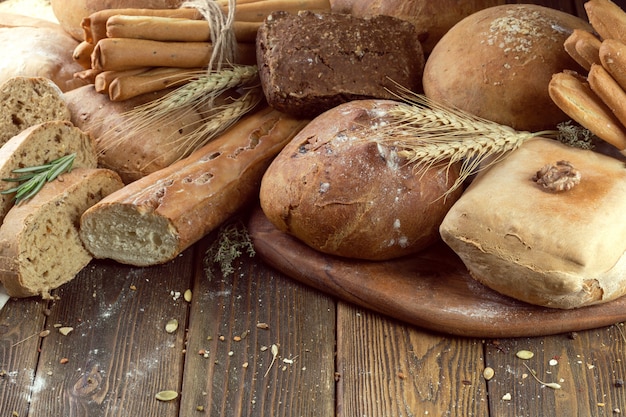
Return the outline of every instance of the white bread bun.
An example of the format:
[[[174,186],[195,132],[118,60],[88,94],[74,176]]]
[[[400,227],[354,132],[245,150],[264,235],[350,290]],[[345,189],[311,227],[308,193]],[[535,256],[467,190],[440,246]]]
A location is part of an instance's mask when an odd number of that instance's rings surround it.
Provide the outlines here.
[[[461,258],[474,278],[489,287],[503,294],[533,304],[548,307],[567,309],[608,302],[626,294],[626,184],[626,172],[623,161],[592,151],[572,148],[550,139],[535,138],[527,142],[501,162],[478,174],[463,195],[449,211],[440,228],[442,238]],[[545,165],[555,165],[559,161],[568,161],[580,174],[580,182],[568,190],[550,191],[532,179]]]
[[[443,198],[458,176],[458,166],[438,166],[419,173],[389,145],[382,142],[377,132],[377,125],[384,123],[388,109],[399,104],[393,101],[372,99],[347,102],[323,113],[308,124],[283,150],[270,165],[263,178],[260,191],[260,202],[265,215],[278,229],[294,236],[318,251],[344,257],[371,260],[391,259],[420,251],[438,240],[438,227],[446,212],[460,194],[460,188]]]
[[[552,101],[548,93],[548,85],[553,74],[566,69],[583,70],[564,50],[564,42],[575,28],[593,31],[589,24],[578,17],[550,8],[529,4],[509,4],[489,8],[475,13],[462,20],[446,33],[432,51],[425,65],[423,81],[424,92],[429,98],[461,109],[479,116],[519,130],[538,131],[552,128],[568,118]]]

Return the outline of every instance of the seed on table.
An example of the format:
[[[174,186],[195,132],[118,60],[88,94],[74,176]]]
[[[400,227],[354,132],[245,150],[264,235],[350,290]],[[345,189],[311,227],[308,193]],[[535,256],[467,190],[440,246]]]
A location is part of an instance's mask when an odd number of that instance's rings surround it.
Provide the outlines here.
[[[488,381],[490,380],[494,377],[495,373],[494,369],[490,367],[486,367],[483,371],[483,375],[484,379]]]
[[[533,356],[534,358],[534,353],[530,351],[526,350],[521,350],[516,353],[516,356],[521,359],[526,360],[531,359]]]

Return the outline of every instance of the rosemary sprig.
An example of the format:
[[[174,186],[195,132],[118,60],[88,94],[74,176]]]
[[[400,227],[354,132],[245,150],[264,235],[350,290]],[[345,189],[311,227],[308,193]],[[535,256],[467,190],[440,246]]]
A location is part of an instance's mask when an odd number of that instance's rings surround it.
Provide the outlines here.
[[[15,203],[18,204],[31,198],[39,192],[45,183],[49,182],[55,179],[64,172],[70,172],[77,153],[72,153],[54,160],[49,163],[44,165],[20,168],[11,171],[16,174],[23,174],[16,177],[10,178],[3,178],[3,181],[16,182],[21,183],[15,187],[6,190],[0,191],[0,194],[10,194],[15,193]]]

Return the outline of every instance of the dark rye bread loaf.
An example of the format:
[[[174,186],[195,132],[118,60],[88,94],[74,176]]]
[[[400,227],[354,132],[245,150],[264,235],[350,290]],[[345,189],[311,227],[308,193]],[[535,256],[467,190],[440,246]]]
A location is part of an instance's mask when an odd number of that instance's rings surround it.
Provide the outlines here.
[[[318,13],[306,11],[296,14],[275,11],[267,17],[257,34],[257,59],[260,77],[267,101],[274,108],[297,117],[312,118],[333,107],[350,100],[372,98],[395,98],[386,88],[395,88],[394,82],[414,91],[421,91],[421,80],[425,63],[423,50],[418,38],[419,34],[411,23],[389,16],[380,15],[366,18],[336,13]]]

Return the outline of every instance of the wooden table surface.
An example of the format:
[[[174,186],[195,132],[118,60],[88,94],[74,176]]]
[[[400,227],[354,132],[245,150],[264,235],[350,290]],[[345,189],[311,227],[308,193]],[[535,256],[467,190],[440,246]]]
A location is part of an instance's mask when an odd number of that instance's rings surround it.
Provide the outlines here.
[[[171,417],[208,416],[362,417],[451,416],[533,417],[542,416],[618,416],[626,413],[626,331],[622,323],[586,331],[542,337],[499,339],[464,338],[426,331],[355,306],[305,286],[265,265],[260,259],[244,255],[235,261],[232,275],[207,269],[206,251],[218,234],[212,233],[169,264],[147,268],[132,268],[108,261],[93,261],[75,280],[55,291],[56,300],[12,299],[0,313],[0,417],[95,416]],[[580,15],[582,1],[543,3]],[[180,397],[168,403],[157,400],[154,395],[163,390],[177,391]],[[179,320],[178,330],[169,334],[164,328],[171,319]],[[535,353],[532,359],[522,360],[515,355],[520,349]],[[487,381],[482,374],[486,366],[494,369],[494,377]],[[533,374],[543,382],[560,384],[558,390],[535,380]],[[193,294],[190,303],[182,296],[188,288]],[[59,327],[70,327],[74,330],[64,336]]]

